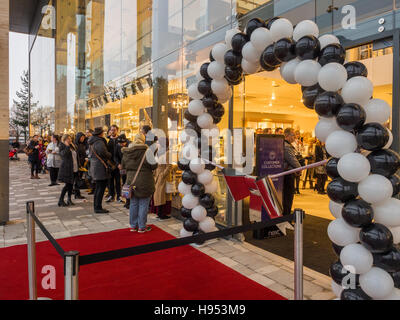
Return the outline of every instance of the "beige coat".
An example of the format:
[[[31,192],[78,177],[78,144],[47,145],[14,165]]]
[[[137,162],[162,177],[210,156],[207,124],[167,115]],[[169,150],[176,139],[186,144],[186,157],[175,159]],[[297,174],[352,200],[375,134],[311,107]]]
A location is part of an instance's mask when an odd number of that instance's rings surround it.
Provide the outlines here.
[[[170,164],[159,164],[157,168],[154,173],[155,185],[155,191],[153,197],[154,202],[154,206],[160,206],[166,204],[166,201],[170,201],[171,199],[171,194],[167,194],[166,191],[166,183],[167,181],[171,181],[171,175],[173,168],[174,167]]]

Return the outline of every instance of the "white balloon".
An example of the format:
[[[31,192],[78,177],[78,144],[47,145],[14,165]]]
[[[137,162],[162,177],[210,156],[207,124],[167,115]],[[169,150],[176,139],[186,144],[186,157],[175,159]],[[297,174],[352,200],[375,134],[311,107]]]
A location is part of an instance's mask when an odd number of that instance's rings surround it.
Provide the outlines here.
[[[345,269],[355,274],[363,274],[368,272],[372,268],[373,262],[373,257],[371,252],[360,244],[354,243],[353,244],[349,244],[344,247],[341,251],[340,256],[340,261]]]
[[[319,34],[319,29],[315,22],[310,20],[303,20],[297,24],[293,32],[293,38],[296,42],[297,41],[303,37],[308,35],[312,35],[318,38]]]
[[[199,83],[201,80],[204,80],[204,77],[200,74],[200,70],[198,70],[196,74],[196,79]]]
[[[215,222],[211,217],[207,217],[199,223],[199,229],[206,233],[209,232],[215,231]]]
[[[340,158],[346,154],[354,152],[357,148],[357,144],[356,137],[351,133],[344,130],[338,130],[333,132],[327,137],[325,146],[328,153],[333,157]]]
[[[225,74],[225,67],[224,63],[216,62],[218,61],[213,61],[208,65],[207,72],[209,76],[213,79],[220,80],[218,79],[223,79]]]
[[[229,88],[225,93],[221,94],[216,94],[217,98],[218,96],[218,101],[222,104],[228,101],[232,96],[232,90],[229,86]]]
[[[197,174],[199,174],[204,171],[205,167],[205,162],[203,159],[199,158],[194,158],[196,159],[191,160],[189,166],[191,171]]]
[[[252,63],[256,63],[259,61],[261,53],[256,49],[250,41],[244,45],[242,49],[242,53],[243,59],[244,59]]]
[[[345,204],[335,202],[332,200],[330,200],[329,203],[329,208],[332,215],[337,219],[342,218],[342,209],[344,205]]]
[[[319,38],[320,46],[321,50],[327,46],[331,44],[340,44],[340,40],[335,36],[331,34],[327,34],[320,37]]]
[[[338,162],[337,169],[340,176],[345,180],[351,182],[359,182],[367,178],[370,172],[371,168],[369,160],[363,155],[359,153],[349,153],[342,156]]]
[[[201,129],[207,129],[211,127],[213,123],[213,117],[208,113],[204,113],[197,117],[197,123]]]
[[[212,182],[213,178],[213,175],[210,170],[205,170],[197,176],[198,182],[202,183],[202,184],[206,185]]]
[[[328,226],[327,232],[329,237],[331,241],[340,246],[345,246],[352,243],[357,243],[359,240],[359,234],[360,228],[354,228],[349,225],[341,218],[339,218],[330,222]]]
[[[389,227],[389,229],[391,232],[393,236],[393,243],[395,244],[399,244],[400,242],[400,226],[396,226],[398,227]]]
[[[323,141],[321,142],[326,142],[327,137],[333,132],[341,129],[337,124],[336,119],[335,117],[329,118],[321,117],[315,128],[315,134],[318,140]]]
[[[254,62],[254,63],[249,61],[245,59],[242,59],[241,66],[245,74],[253,74],[259,71],[260,67],[260,66],[259,62]]]
[[[293,34],[293,26],[291,22],[288,19],[284,18],[279,18],[272,23],[270,27],[270,33],[273,41],[277,41],[283,38],[291,38]]]
[[[364,109],[366,113],[366,119],[365,123],[377,122],[378,123],[383,124],[389,120],[391,113],[391,108],[387,102],[381,99],[370,99],[366,105],[365,105]]]
[[[205,108],[201,100],[196,99],[189,102],[188,109],[189,113],[195,116],[198,116],[204,113],[205,112]]]
[[[224,57],[225,53],[229,50],[228,46],[224,43],[218,43],[213,47],[212,51],[212,55],[217,62],[224,63]]]
[[[252,32],[250,40],[256,50],[260,52],[264,51],[264,49],[273,43],[273,40],[271,32],[266,28],[261,27],[256,29]]]
[[[400,289],[394,288],[392,292],[387,296],[381,299],[375,299],[378,300],[400,300]]]
[[[389,135],[389,139],[387,143],[383,148],[384,149],[389,149],[391,146],[393,142],[393,135],[391,131],[392,130],[387,129]]]
[[[394,283],[393,279],[389,273],[382,269],[377,267],[372,267],[367,273],[360,275],[359,281],[361,289],[369,296],[374,299],[381,299],[387,296],[393,292],[394,287]]]
[[[211,81],[211,88],[214,94],[224,94],[228,91],[229,87],[229,85],[226,79],[222,78],[224,79],[217,80],[215,79]]]
[[[296,59],[293,59],[288,62],[283,63],[280,68],[280,73],[283,79],[287,82],[291,84],[295,84],[297,83],[295,79],[295,71],[300,61],[298,58],[294,58]]]
[[[348,80],[344,86],[343,86],[341,94],[343,98],[345,103],[355,103],[361,106],[366,106],[369,101],[373,93],[373,85],[371,81],[367,78],[362,76],[357,76]]]
[[[193,235],[193,232],[187,231],[187,230],[183,228],[182,227],[180,231],[180,235],[181,239],[183,237],[188,237]]]
[[[195,145],[191,144],[186,144],[182,149],[181,153],[181,157],[186,158],[184,159],[191,160],[197,158],[199,150],[198,149]]]
[[[390,198],[385,201],[378,203],[372,205],[374,213],[374,218],[375,222],[380,223],[388,227],[395,227],[400,226],[400,200],[394,198]]]
[[[186,194],[182,199],[182,203],[183,207],[187,208],[188,209],[192,209],[196,207],[199,203],[199,198],[190,193],[191,194]]]
[[[331,285],[332,290],[335,295],[336,295],[339,299],[343,290],[343,287],[335,282],[336,281],[332,280]]]
[[[328,63],[321,68],[318,75],[318,82],[322,89],[335,92],[339,90],[346,84],[347,78],[347,72],[344,66],[338,63]]]
[[[184,195],[189,194],[191,193],[191,189],[192,185],[185,184],[182,180],[178,185],[178,191],[182,194]]]
[[[200,222],[204,220],[207,216],[207,211],[203,206],[199,205],[192,209],[191,214],[192,218],[197,221]]]
[[[393,192],[393,188],[392,184],[389,179],[381,175],[377,174],[371,174],[366,178],[361,181],[358,185],[358,192],[361,198],[367,202],[372,204],[381,202],[387,200],[392,196]]]
[[[226,31],[225,40],[225,42],[228,48],[228,50],[233,48],[232,47],[231,44],[232,38],[234,35],[241,32],[240,30],[235,28],[236,29],[231,29]]]
[[[211,183],[205,185],[205,193],[209,193],[211,194],[217,192],[218,186],[217,181],[213,179]]]
[[[307,59],[309,60],[304,60],[299,63],[296,68],[294,74],[295,81],[303,86],[310,86],[314,85],[318,83],[318,75],[321,68],[321,65],[317,62],[313,60]]]
[[[188,95],[193,99],[201,99],[205,96],[199,92],[198,89],[198,82],[195,83],[189,86],[188,91]]]

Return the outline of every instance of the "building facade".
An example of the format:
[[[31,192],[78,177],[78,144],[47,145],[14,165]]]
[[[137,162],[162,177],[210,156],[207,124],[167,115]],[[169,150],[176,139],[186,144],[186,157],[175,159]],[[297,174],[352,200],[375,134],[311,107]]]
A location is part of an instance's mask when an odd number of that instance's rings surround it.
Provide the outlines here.
[[[128,137],[132,137],[144,123],[167,132],[170,138],[177,137],[183,128],[184,114],[189,102],[187,93],[189,85],[196,80],[196,72],[203,63],[209,60],[209,52],[215,44],[224,40],[226,31],[235,27],[243,29],[249,19],[257,17],[265,20],[274,16],[287,17],[293,24],[309,18],[317,23],[321,34],[334,33],[347,50],[348,60],[361,60],[370,70],[369,77],[374,85],[374,96],[388,102],[392,107],[392,116],[389,124],[394,136],[393,149],[399,151],[400,33],[400,0],[274,0],[68,0],[38,1],[35,19],[30,31],[30,77],[32,100],[31,117],[35,117],[41,108],[52,108],[53,116],[41,117],[46,124],[30,126],[31,133],[74,133],[96,127],[117,124]],[[267,128],[292,127],[299,130],[304,136],[314,137],[313,129],[318,120],[317,114],[303,106],[301,87],[287,84],[277,72],[261,72],[247,76],[241,84],[235,87],[232,99],[225,103],[225,113],[217,126],[222,130],[247,128],[259,132]],[[216,221],[227,226],[240,224],[243,205],[230,200],[221,176],[217,202],[221,212]],[[223,163],[226,137],[222,135],[217,139],[221,148],[219,155]],[[181,205],[177,194],[172,204],[177,208]],[[178,140],[173,151],[179,153],[180,146]],[[175,181],[180,181],[179,170],[174,177]]]

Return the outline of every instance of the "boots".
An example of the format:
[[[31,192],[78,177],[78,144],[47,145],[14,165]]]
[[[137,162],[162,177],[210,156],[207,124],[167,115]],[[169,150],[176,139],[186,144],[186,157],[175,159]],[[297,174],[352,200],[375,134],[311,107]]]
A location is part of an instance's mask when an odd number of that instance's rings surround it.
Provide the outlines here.
[[[35,176],[33,175],[31,175],[31,179],[35,179]]]
[[[71,196],[68,196],[68,199],[66,203],[68,206],[75,205],[72,201]]]
[[[61,196],[60,197],[58,204],[59,207],[64,207],[68,206],[66,202],[65,204],[64,197],[63,195]]]
[[[40,178],[37,173],[34,178],[36,179],[40,179]]]

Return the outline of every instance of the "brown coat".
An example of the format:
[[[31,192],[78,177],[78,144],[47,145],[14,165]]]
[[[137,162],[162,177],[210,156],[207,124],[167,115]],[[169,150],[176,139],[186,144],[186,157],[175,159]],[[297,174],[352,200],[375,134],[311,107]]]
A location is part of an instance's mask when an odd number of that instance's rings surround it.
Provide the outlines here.
[[[154,173],[155,185],[155,191],[153,196],[154,206],[159,206],[163,205],[167,202],[165,201],[170,201],[171,195],[166,193],[166,182],[170,180],[170,175],[172,171],[172,165],[170,164],[159,164],[157,168]]]

